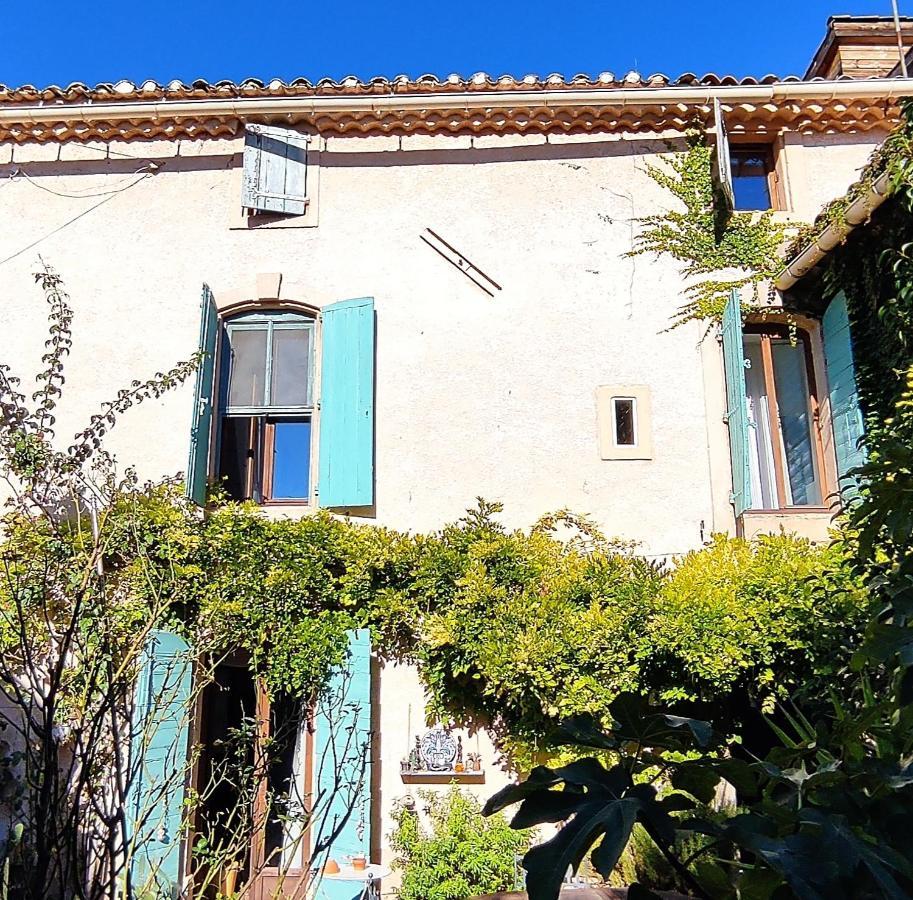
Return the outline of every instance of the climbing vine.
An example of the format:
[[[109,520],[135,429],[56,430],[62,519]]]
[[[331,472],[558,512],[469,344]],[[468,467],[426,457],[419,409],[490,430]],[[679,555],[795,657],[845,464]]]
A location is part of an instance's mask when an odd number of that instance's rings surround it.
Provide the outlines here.
[[[666,254],[683,263],[686,277],[713,275],[693,282],[685,290],[687,301],[677,312],[672,327],[692,320],[719,320],[732,289],[749,287],[755,305],[760,301],[759,290],[762,283],[771,279],[782,267],[779,250],[784,240],[784,228],[773,222],[771,211],[759,213],[739,212],[723,215],[712,175],[713,151],[704,141],[700,130],[687,132],[685,150],[673,153],[662,166],[647,165],[647,173],[656,183],[670,192],[681,204],[680,208],[640,218],[641,229],[634,248],[627,255]]]
[[[826,204],[811,223],[800,227],[784,251],[784,259],[792,259],[830,225],[844,222],[847,211],[852,204],[867,194],[878,179],[885,173],[889,174],[887,190],[889,194],[902,194],[910,201],[913,196],[913,102],[904,99],[901,103],[902,116],[899,124],[873,152],[857,179],[842,196]],[[878,262],[874,259],[868,262]]]
[[[750,542],[722,537],[670,566],[660,566],[601,536],[590,522],[564,513],[548,516],[530,530],[507,530],[499,521],[500,506],[482,501],[461,519],[436,532],[414,535],[340,519],[323,512],[297,519],[268,520],[253,504],[224,503],[201,520],[175,482],[125,492],[110,523],[109,579],[116,576],[132,615],[164,595],[185,633],[212,652],[244,649],[271,693],[312,699],[344,655],[348,628],[370,627],[377,652],[385,659],[415,663],[426,690],[431,717],[487,727],[517,764],[531,764],[540,737],[564,717],[580,712],[605,713],[613,699],[624,690],[647,691],[668,701],[701,706],[723,729],[735,729],[779,700],[805,690],[813,697],[835,680],[867,607],[865,597],[840,565],[840,551],[783,535]],[[138,533],[144,537],[142,565],[115,567],[116,545],[128,546]]]

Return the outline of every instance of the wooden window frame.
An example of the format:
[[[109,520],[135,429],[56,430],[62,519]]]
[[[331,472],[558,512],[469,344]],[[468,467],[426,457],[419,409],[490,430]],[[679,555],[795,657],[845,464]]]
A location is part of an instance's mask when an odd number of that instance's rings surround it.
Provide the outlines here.
[[[313,426],[315,417],[314,388],[316,348],[316,319],[297,313],[289,313],[280,309],[243,314],[223,321],[220,347],[218,427],[214,460],[217,477],[221,477],[220,466],[222,433],[225,418],[250,418],[251,425],[248,441],[248,461],[244,477],[246,497],[254,499],[262,506],[295,506],[310,505],[313,489],[309,476],[309,497],[273,499],[272,495],[274,471],[275,426],[277,420],[310,422],[312,427],[312,450],[314,437]],[[308,348],[308,375],[306,404],[302,406],[271,406],[274,331],[307,331],[309,335]],[[254,406],[230,406],[227,402],[231,373],[230,357],[231,335],[240,331],[266,331],[263,404]]]
[[[252,811],[255,828],[251,848],[251,871],[258,872],[255,881],[271,881],[278,880],[281,866],[265,866],[266,832],[268,815],[267,800],[269,785],[262,749],[271,738],[271,704],[268,692],[262,678],[255,681],[256,690],[258,741],[256,750],[259,761],[258,784]],[[314,792],[314,754],[315,750],[313,710],[308,710],[303,724],[306,730],[303,780],[310,797]],[[289,868],[282,876],[288,887],[294,889],[298,887],[294,882],[309,874],[305,867]],[[300,845],[302,861],[308,861],[310,854],[311,828],[309,823],[303,830]],[[255,889],[266,885],[252,885]],[[274,896],[263,891],[263,896]]]
[[[769,420],[776,428],[776,440],[772,449],[774,461],[775,478],[778,506],[774,508],[748,508],[746,514],[814,512],[829,510],[824,501],[831,491],[825,459],[824,444],[821,432],[822,422],[819,394],[811,343],[811,335],[805,328],[799,328],[797,338],[802,342],[808,389],[808,405],[814,454],[822,503],[812,505],[786,505],[785,461],[783,457],[782,436],[773,365],[772,339],[789,339],[788,326],[768,323],[746,323],[743,334],[760,335],[760,342]]]

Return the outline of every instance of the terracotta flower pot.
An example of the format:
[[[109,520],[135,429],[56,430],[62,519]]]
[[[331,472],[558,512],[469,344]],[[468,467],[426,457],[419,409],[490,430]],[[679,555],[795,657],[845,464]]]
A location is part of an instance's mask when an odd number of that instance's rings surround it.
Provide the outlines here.
[[[357,856],[352,858],[352,866],[353,870],[358,871],[364,871],[367,865],[367,861],[366,857],[362,856]]]
[[[338,863],[334,858],[329,858],[326,863],[323,870],[325,875],[334,875],[340,873],[340,868]]]

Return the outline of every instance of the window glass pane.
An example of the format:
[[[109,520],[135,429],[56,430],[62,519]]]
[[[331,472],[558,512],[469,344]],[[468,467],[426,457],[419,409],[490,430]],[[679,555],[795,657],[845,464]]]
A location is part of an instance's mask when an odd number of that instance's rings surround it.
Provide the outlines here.
[[[307,499],[309,495],[310,446],[311,424],[309,420],[275,422],[272,499]]]
[[[749,429],[749,458],[751,501],[751,509],[775,509],[779,507],[776,488],[774,449],[760,340],[758,335],[746,335],[744,346],[745,358],[749,364],[745,371]]]
[[[265,329],[232,329],[228,334],[231,355],[228,400],[228,407],[259,407],[265,403],[266,342],[268,333]]]
[[[614,398],[615,427],[615,443],[620,446],[632,446],[636,444],[634,416],[634,398]]]
[[[219,474],[224,486],[230,497],[236,500],[251,499],[250,484],[249,477],[257,481],[255,469],[255,449],[258,439],[257,419],[241,415],[240,417],[224,417],[222,421]]]
[[[270,712],[270,742],[268,750],[268,793],[271,803],[265,830],[265,858],[267,867],[301,867],[303,837],[306,818],[307,787],[305,780],[307,741],[307,723],[302,701],[282,694],[273,699]]]
[[[735,210],[766,210],[771,208],[771,203],[768,178],[769,164],[766,152],[732,151],[731,158],[731,166],[735,206]]]
[[[274,407],[301,407],[308,406],[311,332],[309,328],[301,328],[289,329],[275,328],[273,332],[273,344],[270,405]]]
[[[822,501],[816,468],[806,364],[805,347],[801,341],[793,347],[788,340],[773,340],[772,345],[774,375],[780,419],[780,426],[785,464],[789,505],[819,505]]]

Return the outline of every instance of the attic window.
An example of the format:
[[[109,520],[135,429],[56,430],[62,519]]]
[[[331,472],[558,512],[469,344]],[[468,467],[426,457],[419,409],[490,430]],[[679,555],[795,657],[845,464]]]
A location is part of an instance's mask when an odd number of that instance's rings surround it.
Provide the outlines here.
[[[293,130],[264,125],[248,125],[245,130],[245,143],[243,161],[242,206],[252,213],[270,213],[289,216],[303,216],[308,206],[307,185],[308,153],[309,136]]]
[[[774,195],[771,189],[771,182],[774,169],[770,147],[765,145],[751,145],[730,148],[730,161],[734,199],[735,210],[751,211],[766,210],[773,208],[772,200]]]

